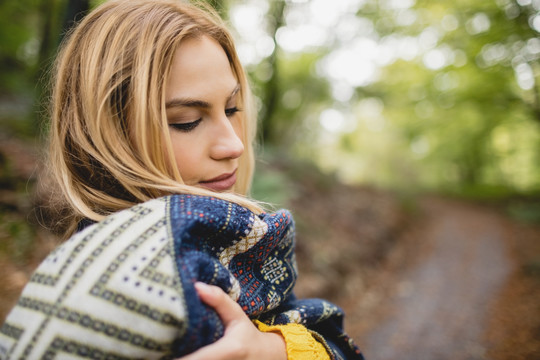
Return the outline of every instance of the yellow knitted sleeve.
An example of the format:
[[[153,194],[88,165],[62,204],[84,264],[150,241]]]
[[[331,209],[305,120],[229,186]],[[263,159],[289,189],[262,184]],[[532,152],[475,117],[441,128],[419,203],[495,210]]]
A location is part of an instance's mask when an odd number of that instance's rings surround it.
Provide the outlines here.
[[[269,326],[257,320],[253,321],[261,332],[273,332],[281,334],[285,341],[288,360],[331,360],[324,346],[314,338],[307,328],[299,324],[292,323],[283,325],[275,325]]]

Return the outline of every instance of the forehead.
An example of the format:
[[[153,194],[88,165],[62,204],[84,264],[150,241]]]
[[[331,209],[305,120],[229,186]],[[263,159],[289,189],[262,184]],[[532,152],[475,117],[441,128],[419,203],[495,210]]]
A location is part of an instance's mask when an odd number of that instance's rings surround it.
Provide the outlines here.
[[[219,94],[223,91],[228,92],[227,97],[237,84],[237,80],[233,72],[228,58],[225,52],[219,43],[213,39],[207,36],[183,39],[175,52],[171,65],[166,91],[166,101],[176,98],[194,98],[206,100],[210,96]]]

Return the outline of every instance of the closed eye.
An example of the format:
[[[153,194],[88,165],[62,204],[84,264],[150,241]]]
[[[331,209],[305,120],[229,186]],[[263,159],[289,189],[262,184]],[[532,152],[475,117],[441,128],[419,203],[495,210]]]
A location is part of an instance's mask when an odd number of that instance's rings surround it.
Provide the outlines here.
[[[233,116],[236,113],[240,111],[241,111],[237,106],[225,109],[225,113],[227,117]]]
[[[172,123],[168,125],[178,131],[187,132],[191,131],[194,129],[199,125],[202,120],[203,119],[199,119],[194,121],[186,123]]]

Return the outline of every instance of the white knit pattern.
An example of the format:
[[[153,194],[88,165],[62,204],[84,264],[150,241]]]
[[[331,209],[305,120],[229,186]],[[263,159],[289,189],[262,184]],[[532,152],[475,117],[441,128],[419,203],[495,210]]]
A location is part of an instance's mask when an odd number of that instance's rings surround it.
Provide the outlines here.
[[[166,200],[156,199],[115,214],[77,234],[50,254],[38,268],[25,288],[17,305],[9,315],[0,335],[0,359],[71,359],[85,357],[99,357],[100,353],[119,359],[135,358],[156,359],[161,358],[173,339],[181,337],[185,327],[184,319],[186,311],[181,288],[178,284],[172,246],[166,220]],[[84,345],[73,346],[83,338]]]

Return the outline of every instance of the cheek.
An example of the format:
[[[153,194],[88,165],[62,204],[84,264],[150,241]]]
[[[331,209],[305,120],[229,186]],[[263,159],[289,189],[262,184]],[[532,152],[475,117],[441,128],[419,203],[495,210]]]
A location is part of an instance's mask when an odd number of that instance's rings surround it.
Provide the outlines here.
[[[232,121],[232,125],[236,135],[241,140],[245,147],[246,140],[244,134],[243,124],[244,120],[243,118],[239,118],[239,119]]]
[[[195,144],[187,137],[180,136],[183,134],[171,134],[171,139],[174,157],[176,165],[184,182],[189,185],[192,185],[198,182],[199,178],[199,172],[202,162],[203,155],[201,151],[202,147]]]

